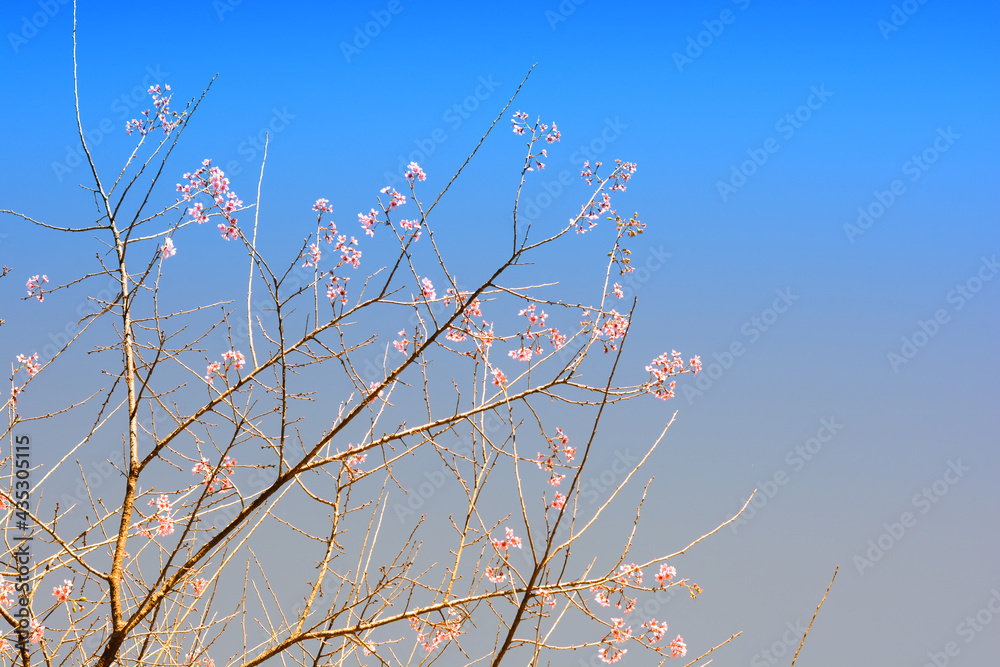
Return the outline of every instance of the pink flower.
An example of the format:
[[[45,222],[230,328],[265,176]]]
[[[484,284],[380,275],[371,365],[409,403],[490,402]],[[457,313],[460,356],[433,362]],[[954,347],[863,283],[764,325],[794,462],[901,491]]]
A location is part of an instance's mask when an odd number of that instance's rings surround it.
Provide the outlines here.
[[[34,644],[38,644],[44,639],[44,626],[40,625],[36,619],[31,619],[30,625],[31,633],[29,639],[30,643]]]
[[[530,347],[525,347],[522,343],[521,347],[516,350],[512,350],[508,352],[508,356],[519,361],[530,361],[532,355],[532,351]]]
[[[327,297],[333,302],[339,299],[342,305],[347,303],[347,285],[349,278],[345,277],[341,278],[334,275],[332,271],[330,273],[330,282],[327,288]]]
[[[663,637],[667,630],[667,622],[657,623],[654,619],[650,619],[650,621],[643,623],[642,626],[647,628],[651,636],[651,643],[659,642]]]
[[[565,479],[566,475],[562,474],[553,474],[551,478],[548,481],[549,484],[553,486],[557,486]]]
[[[63,585],[53,588],[53,596],[55,596],[60,603],[68,601],[73,588],[73,584],[70,580],[66,579]]]
[[[507,378],[503,371],[497,368],[491,370],[493,377],[493,385],[505,387],[507,383]]]
[[[213,382],[215,374],[220,372],[221,368],[221,362],[215,361],[208,365],[205,377],[205,380],[211,384]]]
[[[368,214],[360,213],[359,212],[358,217],[364,229],[366,234],[373,237],[374,235],[373,229],[378,221],[377,219],[378,213],[373,207]]]
[[[405,330],[402,330],[397,333],[402,337],[402,340],[397,340],[393,341],[393,343],[398,352],[406,354],[407,345],[411,342],[407,339]]]
[[[613,287],[613,293],[616,298],[620,299],[624,297],[622,286],[616,282]]]
[[[425,277],[421,279],[422,288],[421,290],[421,294],[425,299],[432,300],[436,298],[436,292],[430,279]]]
[[[506,575],[502,571],[494,569],[493,567],[486,567],[485,570],[485,574],[488,579],[493,583],[502,583],[506,579]]]
[[[169,237],[165,239],[164,244],[160,250],[161,258],[167,258],[176,255],[176,249],[172,240],[173,239]]]
[[[676,576],[676,570],[673,566],[669,566],[665,563],[660,566],[659,571],[655,577],[656,580],[661,586],[671,579]]]
[[[29,357],[25,357],[24,355],[18,355],[16,358],[19,364],[23,365],[24,369],[28,372],[29,377],[33,377],[35,375],[41,370],[41,366],[38,363],[38,354],[36,353]],[[22,369],[19,368],[14,370],[17,372]]]
[[[244,356],[240,351],[230,350],[222,354],[224,361],[228,364],[231,360],[237,369],[240,369],[244,367],[246,362]]]
[[[422,181],[426,180],[426,175],[416,162],[410,162],[404,177],[408,180],[413,181],[414,179]]]
[[[302,267],[318,266],[321,256],[321,251],[317,243],[310,244],[309,249],[301,254],[300,257],[306,257],[306,260]]]
[[[207,588],[209,582],[203,578],[199,578],[190,582],[190,583],[194,589],[194,596],[199,597],[204,593]]]
[[[329,204],[329,200],[325,198],[321,198],[316,200],[312,210],[321,212],[332,212],[332,208]]]
[[[0,584],[0,605],[2,605],[6,608],[10,608],[13,604],[14,600],[10,596],[14,595],[15,600],[16,599],[15,590],[15,584],[12,582],[2,581]]]
[[[686,644],[679,634],[670,644],[669,647],[671,651],[670,657],[682,657],[686,655],[687,651]]]
[[[621,649],[610,646],[608,647],[603,647],[599,649],[598,654],[602,662],[609,664],[615,663],[621,659],[627,651],[627,649]]]
[[[37,301],[41,302],[45,299],[40,285],[48,282],[47,274],[40,277],[37,275],[30,277],[26,284],[28,296],[36,296]]]
[[[566,496],[558,492],[555,492],[555,496],[550,506],[554,509],[561,510],[565,505],[566,500]]]

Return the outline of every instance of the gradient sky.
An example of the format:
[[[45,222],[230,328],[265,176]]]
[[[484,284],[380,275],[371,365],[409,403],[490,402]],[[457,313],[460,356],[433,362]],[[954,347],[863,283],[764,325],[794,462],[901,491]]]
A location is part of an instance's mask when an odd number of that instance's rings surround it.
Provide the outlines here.
[[[923,665],[953,641],[960,651],[948,664],[985,665],[1000,654],[1000,617],[971,633],[966,625],[1000,590],[998,391],[997,315],[1000,298],[997,180],[1000,7],[991,2],[854,2],[790,5],[747,0],[685,3],[507,2],[490,6],[452,2],[271,3],[260,0],[206,0],[171,5],[80,0],[78,33],[81,115],[99,165],[113,170],[131,147],[123,123],[147,106],[149,83],[170,83],[178,100],[195,96],[218,74],[171,163],[180,174],[210,156],[250,200],[262,162],[256,138],[271,130],[260,215],[274,249],[294,249],[304,235],[300,212],[320,195],[334,201],[336,220],[351,220],[417,151],[421,166],[442,185],[459,166],[534,64],[514,107],[558,124],[563,137],[526,191],[539,227],[553,229],[578,212],[585,189],[577,177],[585,155],[636,162],[639,167],[619,210],[638,211],[648,230],[633,246],[638,311],[624,362],[640,367],[666,348],[702,356],[707,373],[666,405],[651,399],[624,407],[605,426],[607,453],[594,472],[613,465],[615,451],[639,450],[676,409],[679,417],[650,465],[657,478],[642,549],[673,551],[730,516],[757,487],[761,506],[735,531],[725,528],[676,563],[707,591],[697,602],[671,601],[661,614],[699,652],[739,630],[744,634],[715,655],[718,665],[790,664],[782,639],[788,623],[808,622],[837,564],[841,571],[799,660],[802,665]],[[77,186],[88,178],[78,159],[72,83],[71,4],[10,0],[0,8],[0,205],[58,224],[90,218],[93,204]],[[523,148],[503,120],[438,211],[438,230],[462,271],[474,276],[490,247],[479,239],[507,224]],[[38,338],[65,318],[20,301],[27,276],[93,270],[93,251],[5,216],[0,223],[0,261],[14,271],[0,286],[4,301],[3,354],[41,347]],[[599,269],[609,232],[572,238],[525,277],[563,280],[570,293],[593,293],[585,268]],[[185,251],[204,263],[221,251],[218,237]],[[879,538],[892,547],[868,567],[859,561]],[[914,519],[899,538],[885,537],[907,511]],[[828,440],[808,461],[795,451]],[[562,171],[574,181],[551,198]],[[385,24],[361,39],[366,24],[381,18]],[[650,664],[631,653],[621,664]],[[763,656],[777,644],[782,658]],[[233,280],[216,277],[223,292]]]

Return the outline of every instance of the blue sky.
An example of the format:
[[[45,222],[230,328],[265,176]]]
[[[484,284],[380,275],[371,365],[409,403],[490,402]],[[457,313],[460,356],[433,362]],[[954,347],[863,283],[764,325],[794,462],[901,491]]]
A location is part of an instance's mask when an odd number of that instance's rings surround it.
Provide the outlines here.
[[[451,2],[298,3],[285,9],[257,0],[190,1],[177,7],[82,0],[77,13],[82,120],[100,166],[113,171],[131,147],[123,123],[149,104],[143,91],[151,83],[170,83],[177,100],[192,98],[217,77],[172,160],[178,176],[207,157],[226,168],[238,193],[251,200],[260,168],[259,136],[270,131],[261,215],[275,249],[297,248],[308,224],[298,213],[320,196],[332,199],[337,220],[351,220],[414,154],[439,185],[454,172],[534,65],[514,107],[557,123],[563,136],[525,194],[540,206],[534,224],[554,228],[576,213],[586,189],[576,176],[587,154],[639,164],[621,209],[638,210],[648,230],[633,247],[639,305],[628,361],[638,366],[667,348],[702,356],[709,374],[670,403],[628,406],[609,424],[609,453],[648,438],[676,408],[679,419],[653,462],[665,513],[648,528],[674,545],[714,525],[776,474],[788,480],[736,532],[725,529],[684,559],[684,567],[707,591],[699,601],[663,613],[694,644],[704,647],[744,630],[717,658],[727,664],[788,664],[791,654],[771,662],[761,654],[781,641],[787,624],[809,618],[837,563],[841,572],[805,648],[812,665],[922,665],[953,640],[960,649],[956,664],[982,664],[1000,652],[995,626],[968,634],[958,628],[999,590],[997,509],[997,309],[1000,297],[997,185],[999,7],[989,2],[854,2],[785,6],[751,0],[683,3],[509,2],[490,6]],[[0,206],[60,224],[89,215],[72,105],[71,5],[13,0],[1,8]],[[440,208],[438,225],[461,272],[476,275],[490,230],[505,229],[523,147],[503,121]],[[21,301],[23,279],[32,274],[93,268],[93,253],[8,217],[1,224],[0,260],[15,273],[4,284],[4,354],[30,346],[53,320]],[[563,244],[528,276],[549,279],[601,264],[601,230]],[[907,511],[916,521],[870,569],[857,561]],[[203,263],[222,251],[216,238],[184,249]],[[808,461],[795,452],[821,433],[829,439]],[[933,502],[919,500],[941,478],[948,492]],[[593,286],[572,278],[565,287],[582,293]],[[572,174],[572,185],[556,188],[561,172]]]

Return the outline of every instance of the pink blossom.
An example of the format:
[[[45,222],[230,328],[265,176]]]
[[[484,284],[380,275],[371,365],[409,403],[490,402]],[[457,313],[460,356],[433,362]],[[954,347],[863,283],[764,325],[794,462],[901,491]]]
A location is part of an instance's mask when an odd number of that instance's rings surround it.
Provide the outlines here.
[[[508,356],[519,361],[530,361],[532,355],[532,351],[530,347],[526,348],[523,344],[516,350],[512,350],[508,352]]]
[[[404,175],[407,180],[414,181],[414,179],[421,181],[426,181],[426,174],[416,162],[410,162]]]
[[[194,596],[199,597],[204,593],[207,588],[209,582],[203,578],[200,578],[189,582],[194,589]]]
[[[503,371],[497,368],[493,368],[491,371],[493,376],[493,385],[498,386],[505,387],[507,383],[507,378]]]
[[[36,296],[38,302],[42,302],[44,299],[43,291],[41,285],[48,282],[47,275],[42,275],[40,278],[38,274],[30,278],[26,283],[27,291],[28,296]]]
[[[613,293],[616,298],[619,299],[623,298],[624,294],[621,284],[615,283],[613,287]]]
[[[346,460],[345,465],[352,474],[360,472],[360,465],[365,462],[367,455],[366,453],[358,453],[352,455]],[[349,444],[348,451],[350,451],[360,447],[360,445]],[[381,392],[378,393],[381,397]]]
[[[220,372],[221,368],[221,362],[215,361],[208,365],[206,371],[205,380],[211,384],[213,382],[215,374]]]
[[[679,634],[670,644],[669,647],[671,651],[670,657],[682,657],[686,655],[687,651],[686,644]]]
[[[659,571],[655,577],[656,580],[661,586],[676,576],[676,570],[675,568],[664,563],[660,565]]]
[[[486,567],[484,572],[487,578],[493,583],[502,583],[506,578],[506,574],[499,570],[492,567]]]
[[[397,340],[393,341],[393,343],[398,352],[405,354],[407,347],[410,342],[407,338],[405,330],[402,330],[397,333],[403,338],[401,340]]]
[[[553,486],[557,486],[565,479],[566,475],[564,474],[553,474],[551,478],[548,481],[549,484]]]
[[[303,252],[299,257],[306,257],[306,260],[302,267],[318,266],[321,256],[321,251],[317,243],[310,244],[310,245],[308,250]]]
[[[329,200],[325,198],[321,198],[316,200],[312,210],[321,212],[332,212],[332,208],[329,204]]]
[[[73,584],[70,580],[66,579],[63,585],[53,588],[53,596],[55,596],[60,603],[68,601],[73,588]]]
[[[165,238],[164,244],[160,250],[161,256],[163,259],[176,255],[176,250],[172,238]]]
[[[29,638],[30,643],[34,644],[38,644],[43,640],[45,628],[35,619],[32,619],[30,623],[31,634]]]
[[[327,288],[327,297],[333,302],[339,299],[342,304],[347,304],[347,284],[350,278],[335,276],[331,270],[330,275],[330,282]]]
[[[432,300],[436,298],[436,292],[433,285],[431,280],[425,277],[421,279],[421,294],[425,299]]]
[[[650,619],[650,621],[643,623],[642,626],[648,628],[651,638],[651,643],[659,642],[663,637],[667,630],[667,622],[657,623],[654,619]]]
[[[0,605],[6,608],[10,608],[13,604],[17,596],[15,595],[15,584],[12,582],[0,581]],[[14,596],[13,599],[9,596]]]
[[[41,366],[38,362],[38,354],[36,353],[27,358],[23,355],[17,355],[16,360],[28,373],[29,377],[33,377],[35,375],[41,370]],[[14,372],[18,372],[22,368],[17,368]]]
[[[559,492],[555,492],[555,495],[551,504],[552,509],[562,510],[565,505],[566,500],[566,496]]]
[[[373,207],[368,214],[360,213],[358,215],[359,220],[368,236],[374,236],[374,232],[373,230],[378,221],[377,219],[378,213]]]
[[[598,652],[600,659],[607,664],[612,664],[618,661],[627,653],[627,649],[621,649],[611,646],[606,647],[602,647]]]

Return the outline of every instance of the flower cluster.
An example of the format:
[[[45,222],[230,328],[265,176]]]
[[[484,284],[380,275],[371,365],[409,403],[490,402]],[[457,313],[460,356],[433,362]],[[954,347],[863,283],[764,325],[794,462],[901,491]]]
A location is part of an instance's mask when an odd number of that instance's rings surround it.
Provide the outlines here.
[[[522,543],[521,538],[515,536],[512,529],[508,527],[505,530],[505,539],[499,540],[495,539],[491,540],[492,545],[499,557],[500,563],[496,568],[489,566],[485,568],[485,575],[491,582],[496,584],[503,583],[506,579],[507,575],[504,571],[504,567],[509,567],[508,562],[508,550],[511,548],[522,548]]]
[[[17,596],[15,594],[15,584],[12,582],[0,581],[0,604],[5,608],[10,608]],[[14,594],[14,598],[10,597]]]
[[[644,368],[651,374],[651,379],[644,385],[647,391],[660,399],[665,400],[673,398],[676,381],[666,381],[671,377],[686,372],[696,374],[701,370],[702,364],[699,356],[693,356],[685,366],[681,355],[676,350],[672,350],[670,354],[663,353]]]
[[[223,363],[216,361],[208,365],[205,377],[205,380],[211,385],[216,374],[222,375],[232,365],[237,369],[241,369],[245,366],[246,362],[244,355],[240,351],[230,350],[222,354],[223,359]]]
[[[560,334],[557,328],[546,328],[546,321],[548,315],[543,311],[537,313],[535,304],[530,304],[527,308],[520,310],[518,314],[528,319],[528,325],[523,333],[519,333],[520,345],[518,349],[509,351],[508,356],[519,361],[530,361],[533,355],[540,355],[544,352],[540,342],[543,337],[548,337],[549,341],[556,350],[560,349],[565,343],[568,338],[564,335]]]
[[[220,168],[211,166],[211,160],[204,159],[201,166],[196,172],[183,174],[183,178],[187,180],[187,184],[177,183],[177,191],[182,192],[184,201],[191,201],[200,191],[212,198],[213,202],[207,211],[217,207],[226,221],[217,225],[222,237],[227,240],[234,240],[240,237],[236,219],[230,215],[244,204],[229,187],[229,180]],[[188,210],[189,215],[200,224],[208,221],[209,217],[202,202],[195,202]]]
[[[606,607],[612,605],[611,598],[617,594],[619,600],[613,604],[617,609],[624,609],[624,614],[629,614],[635,607],[636,599],[628,597],[625,592],[628,588],[640,586],[643,578],[643,574],[640,568],[634,564],[623,564],[619,566],[619,571],[608,582],[596,585],[590,588],[595,600],[600,605]]]
[[[424,181],[426,180],[426,175],[422,168],[415,162],[410,161],[404,176],[408,181],[415,182],[415,180]]]
[[[331,302],[338,300],[343,304],[347,304],[347,284],[350,278],[346,277],[339,277],[335,275],[333,271],[329,271],[330,281],[327,287],[327,296]]]
[[[400,353],[405,354],[407,350],[407,347],[411,342],[407,337],[405,330],[400,330],[397,335],[401,336],[401,340],[394,340],[393,344],[396,350]]]
[[[15,373],[23,369],[27,371],[29,377],[36,375],[41,370],[41,366],[38,362],[39,358],[37,352],[29,357],[25,357],[24,355],[17,355],[16,360],[20,366],[14,369]]]
[[[209,582],[203,578],[199,578],[189,582],[193,588],[195,597],[200,597],[204,593],[207,588]]]
[[[539,469],[549,472],[550,476],[548,483],[554,487],[558,486],[565,478],[566,474],[557,474],[554,469],[555,465],[560,465],[560,454],[564,454],[567,462],[574,461],[577,448],[568,446],[569,438],[561,428],[557,428],[555,437],[547,438],[549,445],[549,451],[545,456],[538,451],[536,462]],[[551,506],[556,509],[560,509],[565,505],[566,496],[557,492]]]
[[[442,622],[432,622],[414,617],[410,619],[411,628],[417,633],[417,641],[421,643],[425,651],[429,653],[433,651],[439,646],[447,643],[458,638],[462,622],[459,612],[453,608],[448,608],[448,618]]]
[[[605,353],[612,351],[617,349],[617,340],[624,337],[629,325],[629,320],[626,316],[619,314],[616,310],[612,309],[609,313],[604,314],[604,321],[598,332],[600,339],[604,346]]]
[[[66,579],[62,586],[53,587],[53,596],[56,597],[57,601],[61,603],[69,601],[70,596],[72,592],[73,586],[72,581]]]
[[[26,283],[28,297],[35,296],[38,302],[42,302],[44,299],[43,290],[41,285],[48,282],[47,275],[33,275]]]
[[[561,136],[555,123],[549,125],[536,122],[533,128],[526,122],[529,114],[519,111],[512,116],[512,131],[522,137],[527,129],[531,129],[531,136],[530,145],[543,138],[549,145],[560,140]],[[546,166],[537,158],[542,157],[547,157],[547,149],[542,149],[535,153],[528,154],[526,171],[533,171],[536,167],[540,170]],[[534,160],[534,167],[531,165]]]
[[[165,238],[164,244],[160,250],[160,254],[163,259],[176,255],[176,249],[172,238]]]
[[[227,491],[234,488],[230,476],[233,474],[236,461],[229,456],[225,456],[218,471],[215,471],[214,467],[209,459],[203,457],[192,469],[192,474],[203,476],[203,481],[207,485],[209,494],[218,491]]]
[[[130,136],[133,130],[138,131],[140,135],[144,136],[156,126],[158,120],[166,136],[179,125],[186,114],[179,114],[175,111],[170,110],[169,105],[172,95],[163,96],[163,92],[170,91],[169,84],[162,87],[158,84],[147,89],[147,93],[151,95],[155,109],[153,115],[148,108],[142,112],[143,120],[135,119],[126,122],[126,133]]]
[[[150,527],[139,529],[139,535],[149,538],[156,536],[163,536],[170,535],[174,532],[175,522],[172,516],[172,506],[166,494],[158,497],[149,501],[149,505],[157,508],[156,512],[149,520]],[[155,521],[157,525],[154,531],[152,528],[152,523]]]
[[[448,288],[443,302],[445,306],[455,303],[456,310],[461,308],[460,321],[463,328],[449,327],[446,335],[446,339],[453,342],[462,342],[467,339],[467,335],[471,335],[479,340],[481,334],[473,331],[474,326],[472,317],[483,317],[479,298],[472,299],[463,309],[462,302],[471,295],[467,292],[458,292],[453,288]],[[484,328],[487,323],[483,322]]]
[[[361,472],[361,464],[365,462],[367,455],[366,453],[356,453],[347,458],[344,464],[352,478]],[[349,443],[348,447],[348,451],[359,449],[361,445],[354,445]],[[379,392],[380,397],[383,392]]]

